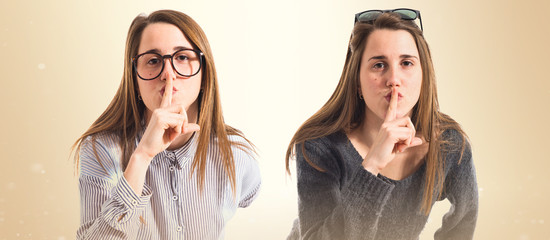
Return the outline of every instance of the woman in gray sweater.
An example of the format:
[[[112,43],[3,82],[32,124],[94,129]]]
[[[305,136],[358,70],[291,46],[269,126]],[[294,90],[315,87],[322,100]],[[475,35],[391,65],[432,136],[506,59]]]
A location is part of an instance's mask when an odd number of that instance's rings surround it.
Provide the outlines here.
[[[356,14],[356,23],[353,30],[343,71],[337,88],[326,104],[300,127],[290,142],[286,156],[286,166],[289,171],[289,160],[295,154],[298,176],[299,216],[288,239],[417,239],[425,225],[432,206],[437,201],[448,199],[452,206],[443,219],[441,228],[435,233],[434,239],[472,239],[476,223],[478,207],[478,192],[470,145],[464,132],[456,121],[439,111],[434,71],[429,49],[423,35],[422,28],[414,23],[418,19],[421,23],[419,11],[410,9],[372,10]]]

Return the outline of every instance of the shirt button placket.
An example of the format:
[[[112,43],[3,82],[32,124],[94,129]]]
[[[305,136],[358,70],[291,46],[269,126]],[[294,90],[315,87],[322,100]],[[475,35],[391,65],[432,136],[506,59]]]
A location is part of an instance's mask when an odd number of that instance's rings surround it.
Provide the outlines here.
[[[174,152],[169,152],[168,151],[167,156],[170,161],[176,161],[176,157]]]
[[[176,232],[179,234],[183,234],[184,229],[182,219],[182,211],[181,207],[182,207],[179,202],[178,192],[178,183],[180,183],[177,179],[177,173],[176,168],[178,163],[174,152],[168,152],[167,157],[169,159],[170,163],[169,169],[172,181],[172,191],[173,195],[171,198],[173,201],[178,214],[177,215],[178,226],[176,228]]]

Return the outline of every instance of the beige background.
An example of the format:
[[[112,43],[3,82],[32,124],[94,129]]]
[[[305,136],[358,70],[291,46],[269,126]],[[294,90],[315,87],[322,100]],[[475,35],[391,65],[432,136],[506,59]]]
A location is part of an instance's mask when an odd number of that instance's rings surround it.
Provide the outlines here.
[[[166,8],[183,11],[195,19],[204,29],[211,43],[219,73],[222,101],[227,122],[243,130],[259,149],[263,188],[257,201],[249,208],[239,210],[227,227],[227,239],[285,239],[297,212],[295,176],[289,177],[284,174],[284,155],[288,143],[296,128],[328,99],[338,82],[355,13],[363,10],[409,7],[421,10],[426,37],[431,47],[437,75],[441,109],[460,122],[471,138],[480,189],[480,211],[475,239],[550,239],[549,149],[550,83],[546,77],[550,64],[550,29],[548,25],[550,8],[548,1],[473,1],[300,1],[160,1],[153,3],[142,1],[34,1],[4,1],[0,8],[0,160],[0,239],[73,239],[79,223],[79,195],[73,162],[69,159],[70,146],[107,106],[118,86],[122,72],[124,45],[128,27],[136,14]],[[421,239],[430,239],[450,205],[444,202],[436,205]]]

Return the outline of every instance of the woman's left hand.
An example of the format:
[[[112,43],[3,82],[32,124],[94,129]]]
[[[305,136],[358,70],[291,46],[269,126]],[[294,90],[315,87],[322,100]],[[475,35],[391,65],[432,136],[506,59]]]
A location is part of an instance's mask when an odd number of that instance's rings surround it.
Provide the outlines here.
[[[417,146],[422,144],[422,139],[416,136],[416,131],[410,117],[407,116],[399,118],[397,116],[397,106],[398,94],[397,90],[393,88],[389,105],[385,119],[371,147],[362,163],[363,167],[370,172],[376,175],[390,163],[395,157],[398,152],[403,152],[406,148]]]

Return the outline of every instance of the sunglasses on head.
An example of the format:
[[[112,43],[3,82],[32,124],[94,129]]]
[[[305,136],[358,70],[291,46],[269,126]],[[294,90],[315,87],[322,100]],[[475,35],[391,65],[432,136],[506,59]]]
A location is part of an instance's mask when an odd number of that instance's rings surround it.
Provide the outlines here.
[[[365,11],[355,14],[355,23],[360,22],[371,22],[375,20],[382,14],[388,12],[395,13],[401,17],[401,19],[406,20],[410,20],[412,21],[416,19],[419,19],[420,23],[420,27],[423,32],[422,20],[421,19],[420,11],[412,9],[404,8],[397,8],[399,9],[385,10],[369,10]]]

